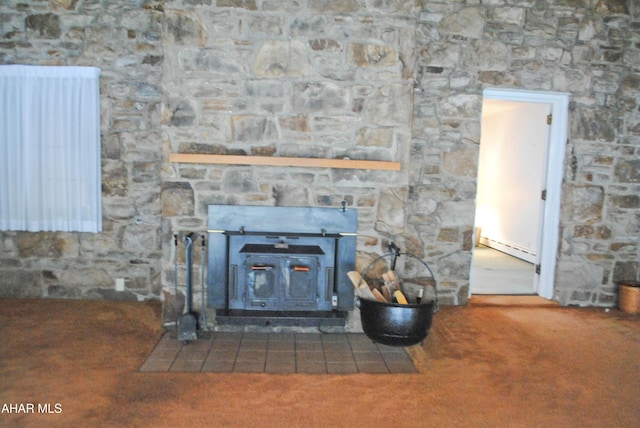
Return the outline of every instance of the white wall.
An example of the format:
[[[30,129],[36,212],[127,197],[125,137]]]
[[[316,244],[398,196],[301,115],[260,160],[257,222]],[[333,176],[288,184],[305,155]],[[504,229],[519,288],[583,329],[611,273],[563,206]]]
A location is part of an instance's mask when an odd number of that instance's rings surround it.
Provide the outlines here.
[[[538,103],[526,103],[497,100],[485,100],[483,104],[483,112],[479,167],[477,204],[476,227],[482,227],[482,238],[515,247],[515,257],[528,253],[535,257],[538,246],[538,239],[541,211],[540,193],[543,189],[546,166],[545,154],[549,131],[546,119],[550,111],[550,105]]]

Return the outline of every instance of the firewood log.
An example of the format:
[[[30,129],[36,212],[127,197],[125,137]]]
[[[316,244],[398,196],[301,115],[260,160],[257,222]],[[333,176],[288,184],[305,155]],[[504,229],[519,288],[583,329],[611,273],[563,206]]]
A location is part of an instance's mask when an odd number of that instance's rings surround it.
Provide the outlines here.
[[[384,297],[382,293],[376,289],[375,288],[371,290],[373,294],[377,301],[382,302],[388,303],[389,301]]]
[[[400,304],[408,304],[408,302],[405,296],[404,295],[400,290],[396,290],[394,293],[394,297],[396,301]]]
[[[378,299],[376,297],[369,287],[365,286],[360,286],[362,287],[355,288],[355,295],[361,298],[374,301]]]
[[[386,283],[384,284],[383,284],[381,288],[382,294],[387,301],[390,302],[392,301],[392,294],[388,285]]]
[[[369,288],[368,284],[366,282],[358,271],[351,271],[347,273],[348,278],[349,278],[356,289],[362,286],[367,286],[365,287]]]
[[[387,274],[389,279],[393,284],[394,288],[397,290],[400,288],[399,281],[395,272],[393,271],[388,271]]]

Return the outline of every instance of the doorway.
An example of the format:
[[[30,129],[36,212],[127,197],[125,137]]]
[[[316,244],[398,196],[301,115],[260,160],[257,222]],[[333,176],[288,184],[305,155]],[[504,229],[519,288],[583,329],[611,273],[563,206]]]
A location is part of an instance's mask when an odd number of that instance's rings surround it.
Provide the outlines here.
[[[476,214],[476,245],[474,249],[470,282],[470,294],[536,294],[548,299],[553,298],[553,281],[559,234],[559,209],[568,116],[568,94],[512,90],[488,89],[484,92]]]

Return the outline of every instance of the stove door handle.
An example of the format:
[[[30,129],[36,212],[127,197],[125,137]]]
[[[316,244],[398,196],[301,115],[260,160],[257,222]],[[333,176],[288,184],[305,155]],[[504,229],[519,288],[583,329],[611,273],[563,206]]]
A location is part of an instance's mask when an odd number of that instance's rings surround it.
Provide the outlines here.
[[[269,271],[273,269],[273,267],[272,266],[260,265],[252,265],[251,268],[253,270],[264,270]]]
[[[295,265],[294,267],[293,265],[293,270],[299,272],[308,272],[310,271],[310,267],[308,266],[299,265]]]

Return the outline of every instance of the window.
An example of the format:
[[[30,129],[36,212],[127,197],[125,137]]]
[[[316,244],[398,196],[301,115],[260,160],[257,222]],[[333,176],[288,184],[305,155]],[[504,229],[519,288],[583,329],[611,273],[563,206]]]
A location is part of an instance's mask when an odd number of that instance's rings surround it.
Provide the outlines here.
[[[64,231],[97,232],[102,230],[100,144],[99,69],[92,67],[63,67],[8,65],[0,67],[0,230],[29,231]]]

